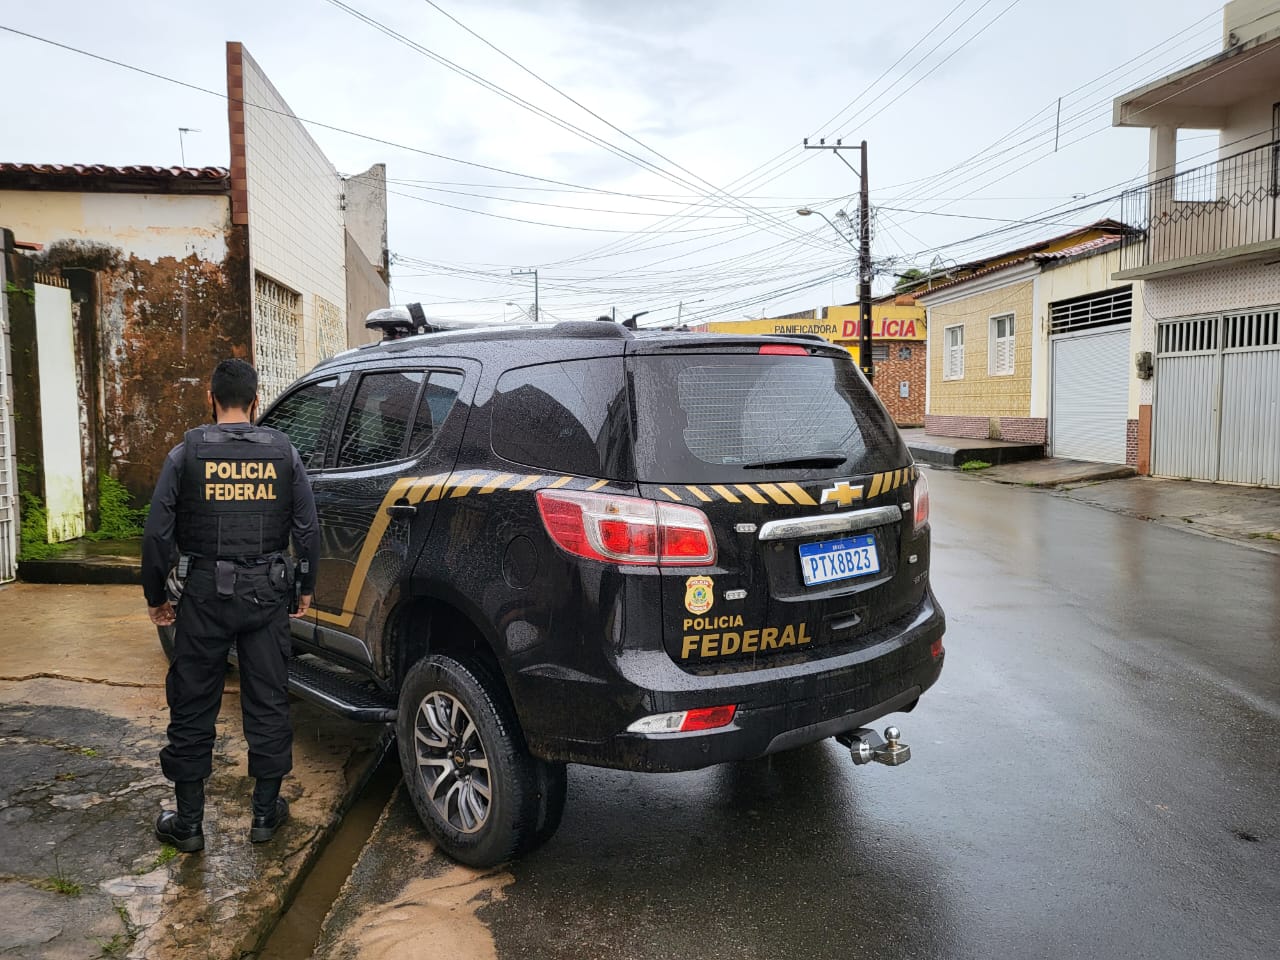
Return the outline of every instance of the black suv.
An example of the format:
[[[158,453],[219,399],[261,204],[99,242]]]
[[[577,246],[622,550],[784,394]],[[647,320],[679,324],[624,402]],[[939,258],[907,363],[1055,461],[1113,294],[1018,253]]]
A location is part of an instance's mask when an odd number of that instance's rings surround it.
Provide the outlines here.
[[[686,770],[778,752],[836,735],[851,743],[861,727],[891,712],[910,710],[941,672],[944,618],[929,585],[928,489],[890,418],[845,351],[818,339],[631,331],[612,322],[587,322],[432,333],[384,341],[325,361],[283,393],[261,419],[291,437],[311,475],[323,536],[312,617],[294,623],[293,692],[357,720],[395,723],[407,789],[425,825],[446,852],[464,863],[486,866],[531,849],[555,831],[564,807],[567,762],[644,771]]]

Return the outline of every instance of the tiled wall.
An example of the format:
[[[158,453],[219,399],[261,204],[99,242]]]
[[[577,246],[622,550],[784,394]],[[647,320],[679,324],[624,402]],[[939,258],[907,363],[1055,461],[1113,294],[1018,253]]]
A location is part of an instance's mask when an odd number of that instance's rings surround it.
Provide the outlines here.
[[[323,350],[317,303],[346,304],[346,258],[344,219],[341,203],[343,185],[340,176],[260,68],[239,44],[228,44],[228,65],[232,138],[233,200],[240,200],[246,205],[249,233],[251,268],[301,295],[303,313],[298,336],[298,375],[320,360]],[[238,165],[244,170],[244,193],[236,198]],[[241,144],[237,143],[237,109],[243,111]],[[237,98],[237,79],[242,93]]]
[[[889,360],[876,361],[874,385],[876,392],[898,426],[921,426],[924,422],[926,351],[925,343],[920,341],[880,341],[888,345]],[[901,383],[907,381],[909,397],[901,397]],[[910,351],[909,359],[900,359],[901,351]]]
[[[1047,419],[1043,418],[1021,417],[1000,417],[998,421],[999,439],[1010,442],[1031,443],[1043,444],[1047,442]]]
[[[937,416],[1026,417],[1030,412],[1033,310],[1033,281],[1029,279],[952,302],[929,307],[929,343],[931,388],[929,413]],[[993,376],[989,374],[988,348],[990,317],[1007,312],[1015,313],[1015,362],[1013,375]],[[944,328],[958,323],[965,326],[965,353],[963,379],[943,380]]]

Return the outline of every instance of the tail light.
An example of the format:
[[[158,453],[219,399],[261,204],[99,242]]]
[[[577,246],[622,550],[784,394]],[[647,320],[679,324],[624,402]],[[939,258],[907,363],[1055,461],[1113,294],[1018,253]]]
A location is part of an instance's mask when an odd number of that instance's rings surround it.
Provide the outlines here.
[[[560,490],[545,490],[537,492],[536,498],[546,530],[559,547],[576,556],[612,563],[649,565],[704,566],[716,563],[716,546],[709,520],[702,511],[686,505],[659,503],[639,498]]]
[[[918,473],[914,489],[912,508],[914,531],[917,532],[929,523],[930,503],[928,483],[925,473]]]
[[[809,356],[809,351],[805,348],[797,345],[783,344],[767,344],[760,347],[758,351],[759,355],[790,356]]]
[[[725,727],[731,723],[736,713],[736,704],[731,704],[648,716],[634,722],[627,728],[627,732],[645,734],[657,734],[706,731]]]

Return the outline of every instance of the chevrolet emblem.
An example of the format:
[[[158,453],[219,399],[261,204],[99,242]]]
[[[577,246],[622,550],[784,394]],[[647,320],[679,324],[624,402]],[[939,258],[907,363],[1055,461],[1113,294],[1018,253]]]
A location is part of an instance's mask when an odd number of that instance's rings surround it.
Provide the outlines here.
[[[835,503],[841,506],[849,506],[863,497],[863,486],[851,486],[847,481],[841,481],[822,491],[821,504]]]

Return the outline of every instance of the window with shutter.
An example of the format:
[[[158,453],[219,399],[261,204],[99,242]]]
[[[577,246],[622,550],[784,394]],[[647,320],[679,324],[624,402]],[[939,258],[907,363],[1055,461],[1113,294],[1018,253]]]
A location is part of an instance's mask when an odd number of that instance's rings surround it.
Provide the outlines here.
[[[1010,375],[1014,373],[1015,318],[1013,314],[1004,314],[990,318],[989,374],[994,375]]]
[[[964,325],[957,325],[944,328],[944,379],[962,379],[964,375]]]

